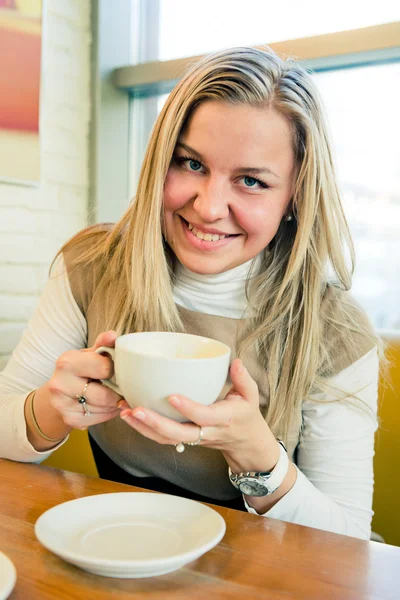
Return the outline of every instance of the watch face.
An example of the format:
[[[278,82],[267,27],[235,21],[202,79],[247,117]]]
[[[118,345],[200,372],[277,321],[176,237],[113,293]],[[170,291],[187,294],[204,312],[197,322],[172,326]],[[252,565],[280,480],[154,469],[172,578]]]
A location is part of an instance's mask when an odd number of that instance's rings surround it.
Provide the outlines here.
[[[267,487],[261,483],[258,482],[254,479],[244,479],[240,481],[239,480],[238,485],[239,489],[243,494],[251,496],[266,496],[270,493]]]

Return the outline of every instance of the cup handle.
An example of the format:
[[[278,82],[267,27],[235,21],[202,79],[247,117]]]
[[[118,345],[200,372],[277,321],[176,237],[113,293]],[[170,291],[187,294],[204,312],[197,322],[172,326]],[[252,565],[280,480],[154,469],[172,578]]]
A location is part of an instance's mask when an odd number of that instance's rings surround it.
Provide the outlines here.
[[[115,353],[115,349],[103,346],[101,346],[94,351],[98,354],[108,354],[113,361],[114,362]],[[114,391],[121,396],[123,396],[122,392],[121,391],[118,386],[109,380],[107,379],[101,379],[100,381],[106,386],[113,390]]]

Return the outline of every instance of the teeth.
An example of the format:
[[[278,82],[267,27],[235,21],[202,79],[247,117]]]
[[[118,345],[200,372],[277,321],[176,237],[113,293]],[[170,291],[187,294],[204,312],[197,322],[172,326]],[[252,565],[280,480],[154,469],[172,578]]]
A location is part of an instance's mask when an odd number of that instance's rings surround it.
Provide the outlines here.
[[[212,234],[206,233],[201,232],[203,231],[198,230],[190,223],[188,223],[188,227],[197,238],[200,239],[207,241],[211,241],[215,242],[225,238],[227,236],[225,235]]]

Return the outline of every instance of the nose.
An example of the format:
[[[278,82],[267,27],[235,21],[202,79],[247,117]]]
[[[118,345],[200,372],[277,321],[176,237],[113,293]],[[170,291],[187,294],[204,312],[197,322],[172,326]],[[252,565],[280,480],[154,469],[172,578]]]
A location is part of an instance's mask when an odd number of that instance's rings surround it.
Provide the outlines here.
[[[207,182],[204,181],[202,186],[198,189],[197,194],[193,204],[193,207],[197,213],[204,222],[212,222],[229,217],[229,203],[228,198],[229,192],[226,190],[223,182],[209,179]]]

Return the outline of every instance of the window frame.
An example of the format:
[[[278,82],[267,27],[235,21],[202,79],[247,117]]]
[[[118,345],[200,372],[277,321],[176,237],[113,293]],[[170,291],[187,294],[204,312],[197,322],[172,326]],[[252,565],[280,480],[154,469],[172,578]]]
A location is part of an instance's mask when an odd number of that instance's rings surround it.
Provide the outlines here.
[[[298,58],[305,67],[317,71],[373,64],[395,60],[400,60],[400,21],[309,37],[300,38],[268,44],[276,53],[285,56],[292,56]],[[112,79],[116,88],[127,91],[134,96],[160,95],[170,90],[189,66],[205,55],[198,55],[164,61],[154,60],[150,57],[144,62],[116,68],[113,73]]]

